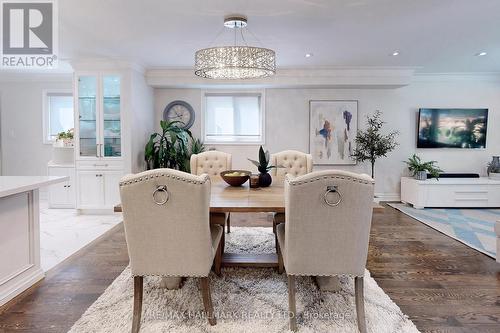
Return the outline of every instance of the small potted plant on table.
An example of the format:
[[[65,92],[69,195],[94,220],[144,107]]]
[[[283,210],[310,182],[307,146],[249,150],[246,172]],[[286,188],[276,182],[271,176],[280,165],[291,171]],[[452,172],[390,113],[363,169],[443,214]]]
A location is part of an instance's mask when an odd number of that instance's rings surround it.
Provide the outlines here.
[[[407,164],[409,170],[412,174],[417,180],[427,180],[427,173],[431,174],[433,178],[439,179],[439,173],[443,171],[436,165],[437,161],[422,162],[421,158],[414,153],[408,160],[403,162]]]
[[[258,162],[254,160],[250,159],[247,159],[251,162],[256,166],[257,166],[259,173],[260,171],[259,180],[259,186],[262,187],[266,187],[270,186],[272,182],[272,178],[268,171],[277,166],[275,166],[269,165],[270,155],[268,150],[264,151],[263,147],[261,146],[260,145],[259,154],[259,160]]]

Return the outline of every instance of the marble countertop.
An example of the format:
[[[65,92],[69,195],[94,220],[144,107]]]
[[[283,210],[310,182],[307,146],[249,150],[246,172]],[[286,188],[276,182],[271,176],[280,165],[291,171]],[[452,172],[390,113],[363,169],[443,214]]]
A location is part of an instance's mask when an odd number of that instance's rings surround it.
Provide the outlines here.
[[[42,187],[62,182],[69,180],[69,177],[47,176],[0,176],[0,198],[3,197],[19,193],[33,190]]]

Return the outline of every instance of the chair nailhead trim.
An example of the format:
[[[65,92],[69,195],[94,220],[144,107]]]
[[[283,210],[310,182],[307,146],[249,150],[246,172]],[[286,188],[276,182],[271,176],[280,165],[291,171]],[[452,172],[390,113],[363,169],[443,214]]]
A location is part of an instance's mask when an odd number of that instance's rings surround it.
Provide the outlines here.
[[[311,183],[315,181],[319,181],[321,178],[326,180],[327,179],[338,179],[347,180],[364,184],[374,184],[374,182],[372,181],[368,181],[357,178],[348,177],[344,176],[324,176],[320,178],[320,177],[308,180],[309,181],[298,181],[288,180],[287,182],[291,185],[300,185],[308,183]]]
[[[177,180],[193,184],[201,185],[209,181],[209,177],[207,176],[202,180],[204,181],[197,181],[184,178],[183,178],[179,176],[174,176],[169,174],[163,173],[159,173],[161,174],[157,174],[149,176],[143,176],[129,180],[129,181],[120,182],[119,185],[120,187],[148,180],[149,179],[153,179],[153,176],[157,178],[161,176],[162,177],[172,178],[173,180]]]

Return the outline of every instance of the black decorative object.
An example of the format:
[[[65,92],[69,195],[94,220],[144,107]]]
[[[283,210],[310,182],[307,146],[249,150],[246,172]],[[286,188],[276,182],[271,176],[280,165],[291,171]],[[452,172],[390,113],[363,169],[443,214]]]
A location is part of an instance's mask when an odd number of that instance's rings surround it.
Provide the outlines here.
[[[267,173],[260,173],[259,176],[259,186],[262,187],[266,187],[270,186],[272,182],[272,178],[270,174],[266,172]]]
[[[269,151],[264,151],[262,146],[260,146],[259,153],[259,161],[248,159],[251,162],[257,167],[260,173],[259,178],[259,186],[262,187],[266,187],[270,186],[272,182],[272,178],[270,174],[268,172],[269,170],[276,167],[276,166],[269,165],[270,156]]]

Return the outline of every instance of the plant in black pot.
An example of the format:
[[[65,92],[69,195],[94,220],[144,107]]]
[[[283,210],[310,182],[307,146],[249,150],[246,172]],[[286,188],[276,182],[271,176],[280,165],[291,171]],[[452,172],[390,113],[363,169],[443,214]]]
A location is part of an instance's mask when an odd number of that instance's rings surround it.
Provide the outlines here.
[[[259,178],[259,187],[266,187],[270,186],[272,182],[272,176],[268,173],[270,169],[277,167],[275,166],[269,165],[270,155],[268,150],[264,151],[263,147],[260,145],[259,154],[259,162],[251,159],[247,159],[251,162],[257,167],[260,173]]]
[[[427,180],[427,172],[429,172],[433,178],[439,179],[439,173],[443,171],[435,164],[438,162],[434,161],[422,162],[421,158],[415,154],[414,154],[403,163],[407,164],[409,170],[412,174],[417,180]]]

